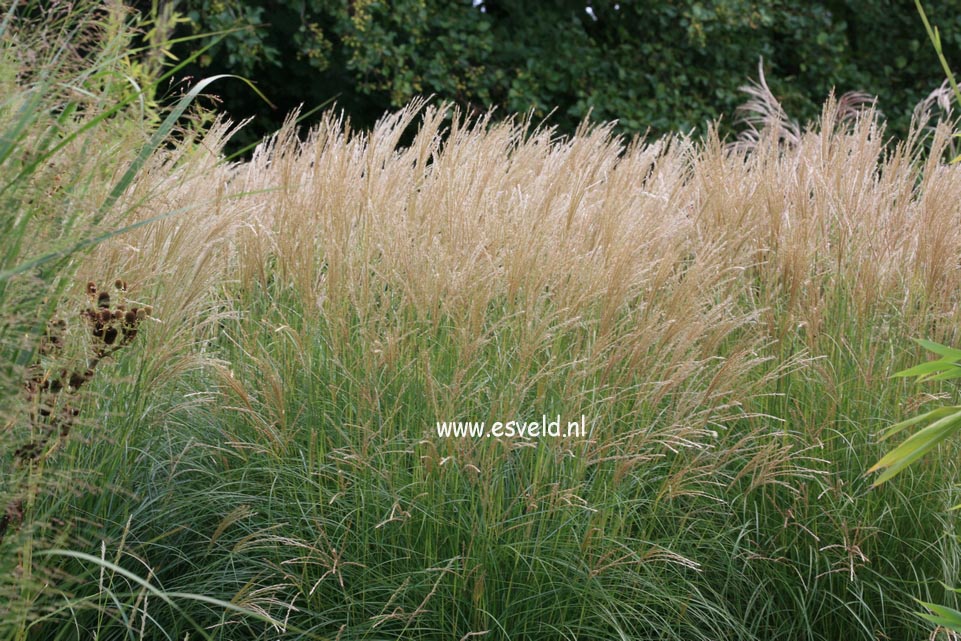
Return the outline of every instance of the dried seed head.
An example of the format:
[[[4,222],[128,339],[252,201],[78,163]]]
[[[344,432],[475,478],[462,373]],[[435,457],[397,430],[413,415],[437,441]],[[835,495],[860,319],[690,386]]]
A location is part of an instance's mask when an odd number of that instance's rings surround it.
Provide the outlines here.
[[[34,442],[32,442],[17,449],[14,454],[16,458],[22,461],[29,461],[38,458],[40,453],[41,444]]]
[[[110,302],[110,295],[106,292],[100,292],[98,295],[98,304],[101,308],[105,308],[109,306]]]
[[[136,311],[136,316],[138,321],[143,319],[147,317],[147,313],[145,308],[137,308]]]
[[[93,296],[97,294],[97,289],[95,283],[92,281],[88,281],[86,286],[86,290],[87,294]]]
[[[107,309],[102,309],[99,315],[100,322],[106,323],[112,320],[114,315],[111,311]]]
[[[137,311],[133,310],[126,312],[124,316],[124,321],[127,326],[131,326],[135,324],[137,320]]]
[[[51,334],[47,333],[42,337],[39,346],[39,351],[43,354],[48,355],[60,350],[62,346],[62,340],[60,336],[56,334]]]
[[[143,308],[143,309],[147,317],[148,316],[152,316],[153,311],[153,307],[149,305],[148,305]]]
[[[127,287],[127,285],[125,281],[121,279],[117,279],[115,282],[115,288],[121,291],[126,291]]]
[[[116,327],[110,327],[106,328],[103,338],[104,342],[108,345],[112,345],[115,341],[117,337],[118,331]]]
[[[85,377],[83,373],[77,372],[73,372],[70,376],[69,383],[70,387],[76,389],[80,388],[87,379]]]

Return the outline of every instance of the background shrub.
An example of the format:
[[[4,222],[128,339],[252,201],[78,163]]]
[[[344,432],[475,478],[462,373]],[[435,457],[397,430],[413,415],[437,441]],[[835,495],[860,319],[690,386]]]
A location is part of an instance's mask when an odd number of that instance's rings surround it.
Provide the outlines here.
[[[559,0],[532,3],[519,0],[398,0],[394,2],[326,0],[239,1],[235,0],[187,0],[181,6],[195,33],[245,27],[228,35],[187,74],[233,72],[255,78],[277,108],[271,108],[242,85],[222,86],[223,108],[234,117],[258,116],[246,139],[275,130],[286,113],[302,102],[309,108],[335,96],[355,125],[368,126],[387,110],[405,105],[413,96],[432,94],[471,110],[495,105],[504,113],[533,111],[538,119],[556,109],[549,121],[569,134],[589,112],[595,121],[619,119],[619,131],[663,133],[697,127],[703,133],[706,121],[729,116],[743,99],[737,90],[756,69],[759,55],[764,58],[770,84],[790,116],[804,121],[815,118],[828,91],[862,90],[876,96],[894,134],[905,134],[913,106],[944,80],[934,53],[927,45],[913,3],[884,0],[827,0],[800,3],[787,0],[739,0],[654,2]],[[940,25],[949,56],[961,49],[961,16],[952,0],[936,0],[927,4],[932,21]]]

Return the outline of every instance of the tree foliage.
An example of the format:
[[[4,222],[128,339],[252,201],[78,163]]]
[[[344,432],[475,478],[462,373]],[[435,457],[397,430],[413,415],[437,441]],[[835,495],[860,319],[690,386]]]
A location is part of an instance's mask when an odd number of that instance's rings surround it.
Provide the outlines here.
[[[234,116],[259,115],[255,133],[273,129],[290,108],[302,103],[309,108],[333,97],[361,127],[417,95],[434,94],[472,111],[497,106],[502,113],[532,111],[537,118],[549,115],[561,131],[572,131],[587,114],[598,120],[618,119],[621,132],[703,129],[705,122],[726,116],[725,128],[742,97],[738,90],[755,71],[759,57],[763,57],[772,87],[790,115],[803,121],[815,117],[829,91],[863,90],[879,96],[879,107],[888,117],[894,133],[905,132],[913,106],[941,82],[939,62],[925,42],[913,4],[888,0],[719,0],[621,1],[609,0],[416,0],[186,0],[180,6],[197,34],[237,28],[204,56],[194,74],[237,73],[254,79],[277,107],[272,109],[238,84],[222,94],[225,109]],[[961,14],[951,0],[931,1],[928,12],[942,27],[948,52],[961,50]]]

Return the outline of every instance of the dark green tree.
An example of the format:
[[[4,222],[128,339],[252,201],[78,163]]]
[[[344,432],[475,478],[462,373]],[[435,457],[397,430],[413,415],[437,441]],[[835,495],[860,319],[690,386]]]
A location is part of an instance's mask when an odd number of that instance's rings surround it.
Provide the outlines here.
[[[889,0],[828,0],[805,2],[790,0],[641,1],[619,0],[332,0],[186,0],[179,6],[197,34],[236,28],[202,58],[194,74],[237,73],[253,79],[276,106],[272,109],[241,84],[219,87],[224,109],[235,117],[257,116],[250,135],[260,135],[274,129],[290,109],[302,103],[308,109],[334,97],[356,125],[367,126],[385,111],[403,105],[414,96],[432,94],[475,112],[495,105],[502,113],[532,111],[569,133],[589,112],[595,120],[617,119],[622,132],[704,129],[705,122],[723,117],[722,131],[728,131],[736,106],[745,100],[737,89],[755,75],[758,58],[764,57],[768,80],[790,116],[803,121],[816,117],[829,91],[861,90],[876,95],[895,135],[905,133],[913,107],[941,82],[939,62],[927,46],[912,3]],[[929,13],[942,25],[947,52],[961,49],[961,14],[954,0],[931,2]]]

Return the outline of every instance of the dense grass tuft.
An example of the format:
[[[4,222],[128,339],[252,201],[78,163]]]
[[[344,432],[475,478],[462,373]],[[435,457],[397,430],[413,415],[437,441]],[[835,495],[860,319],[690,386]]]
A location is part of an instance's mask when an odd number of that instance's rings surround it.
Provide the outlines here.
[[[789,138],[762,130],[750,146],[727,147],[715,137],[625,141],[586,125],[570,140],[522,121],[471,120],[419,101],[385,118],[369,133],[353,131],[333,113],[301,139],[291,122],[244,163],[224,164],[220,151],[232,128],[218,121],[207,133],[185,133],[150,155],[121,191],[122,162],[94,182],[81,138],[66,165],[45,157],[24,182],[4,164],[2,178],[15,186],[52,184],[51,167],[73,167],[69,183],[106,224],[128,228],[38,279],[78,358],[91,350],[86,282],[120,282],[126,311],[145,308],[133,341],[86,380],[78,423],[39,464],[24,465],[0,490],[6,500],[31,487],[18,527],[1,542],[2,638],[421,639],[922,639],[929,635],[915,615],[912,597],[950,605],[961,556],[948,506],[958,503],[955,451],[876,490],[863,473],[884,452],[874,433],[928,401],[888,377],[919,357],[908,336],[958,343],[961,169],[938,162],[951,132],[944,124],[927,140],[885,144],[883,125],[871,110],[849,115],[829,100],[817,126]],[[543,415],[587,419],[586,437],[440,439],[436,421],[538,420]],[[57,196],[49,219],[29,224],[9,270],[73,230]],[[148,137],[106,129],[121,158],[134,162]],[[17,435],[26,408],[4,409],[4,435]],[[0,123],[18,122],[5,106]],[[5,337],[18,335],[12,314]],[[10,369],[10,389],[24,372]]]

